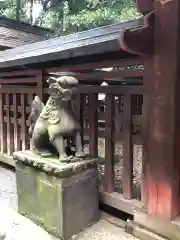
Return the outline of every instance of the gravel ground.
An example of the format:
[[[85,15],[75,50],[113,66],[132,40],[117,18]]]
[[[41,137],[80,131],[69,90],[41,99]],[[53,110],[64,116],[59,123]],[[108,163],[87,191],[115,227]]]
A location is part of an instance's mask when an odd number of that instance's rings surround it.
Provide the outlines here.
[[[133,160],[133,175],[134,193],[134,197],[138,199],[140,199],[140,197],[141,193],[140,193],[142,164],[142,146],[140,145],[134,145]],[[121,193],[122,193],[123,189],[122,183],[123,177],[123,145],[116,143],[115,148],[115,163],[114,167],[115,179],[115,191]],[[98,148],[100,160],[99,168],[100,184],[103,185],[104,177],[104,155],[105,144],[103,140],[99,138],[99,150]],[[85,145],[85,152],[89,154],[88,146],[89,145]]]

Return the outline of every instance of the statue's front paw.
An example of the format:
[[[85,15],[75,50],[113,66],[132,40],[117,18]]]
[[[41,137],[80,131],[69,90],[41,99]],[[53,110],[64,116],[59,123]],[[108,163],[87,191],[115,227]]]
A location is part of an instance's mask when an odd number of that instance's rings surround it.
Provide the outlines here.
[[[47,158],[52,156],[52,153],[48,151],[43,151],[41,152],[40,153],[41,157]]]
[[[59,161],[62,162],[70,162],[73,157],[72,155],[70,156],[69,156],[66,154],[61,154],[59,157]]]
[[[76,158],[84,158],[85,157],[85,153],[83,152],[76,152],[75,155]]]

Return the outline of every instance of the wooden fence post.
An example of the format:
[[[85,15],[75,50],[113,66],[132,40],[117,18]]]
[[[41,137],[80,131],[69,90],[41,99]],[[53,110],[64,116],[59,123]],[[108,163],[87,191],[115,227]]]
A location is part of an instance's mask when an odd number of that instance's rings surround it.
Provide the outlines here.
[[[146,153],[146,177],[148,193],[148,212],[150,215],[159,216],[166,218],[171,219],[179,214],[180,207],[179,203],[180,203],[180,149],[180,109],[179,105],[180,101],[180,83],[179,79],[180,73],[180,23],[179,19],[180,13],[180,4],[179,0],[175,0],[173,1],[154,1],[155,12],[154,55],[152,59],[153,63],[152,74],[152,79],[144,79],[150,82],[146,90],[147,94],[147,125],[145,130],[147,131],[147,138],[145,143]]]
[[[105,111],[106,119],[106,130],[105,149],[105,164],[104,183],[104,188],[106,192],[113,192],[114,190],[114,120],[113,122],[114,116],[114,95],[110,94],[107,94],[106,97],[106,107]]]

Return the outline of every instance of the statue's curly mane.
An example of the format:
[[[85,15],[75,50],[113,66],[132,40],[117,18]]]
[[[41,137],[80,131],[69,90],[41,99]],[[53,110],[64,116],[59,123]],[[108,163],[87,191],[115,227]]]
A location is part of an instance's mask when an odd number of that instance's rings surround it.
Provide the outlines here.
[[[52,96],[50,96],[47,102],[40,115],[40,117],[44,119],[45,120],[49,120],[47,121],[51,124],[55,124],[59,122],[60,121],[61,109],[57,104],[57,100],[56,102],[55,100],[50,97]]]

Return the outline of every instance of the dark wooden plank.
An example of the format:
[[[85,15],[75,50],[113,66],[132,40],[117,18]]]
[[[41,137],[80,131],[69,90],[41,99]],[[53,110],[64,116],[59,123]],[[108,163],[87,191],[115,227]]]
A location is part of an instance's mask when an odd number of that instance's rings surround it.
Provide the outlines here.
[[[117,67],[122,67],[134,65],[143,65],[144,63],[144,61],[142,57],[135,57],[133,58],[127,58],[119,60],[109,61],[105,61],[89,63],[85,63],[80,65],[75,65],[65,66],[55,67],[47,68],[44,70],[48,73],[55,72],[68,72],[84,70],[98,68],[105,68],[119,66]]]
[[[100,72],[84,73],[78,72],[73,74],[78,80],[83,81],[92,80],[90,81],[95,81],[99,80],[100,81],[108,79],[108,80],[112,79],[113,81],[116,77],[118,79],[125,78],[142,77],[144,71],[142,70],[133,71],[131,70],[121,70],[123,71],[113,72],[108,72],[104,71]]]
[[[29,119],[31,108],[31,106],[33,99],[33,94],[28,94],[27,99],[28,97],[28,104],[30,107],[26,107],[26,112],[29,113],[28,116],[28,121],[27,119],[26,124],[28,127],[29,130],[30,123]],[[32,142],[29,136],[29,148],[32,149]]]
[[[1,150],[0,148],[1,153],[6,153],[7,151],[7,136],[6,125],[4,119],[4,109],[3,107],[5,103],[4,101],[4,97],[2,93],[0,95],[0,134],[1,132],[0,137]]]
[[[114,190],[114,133],[114,124],[113,120],[114,116],[114,96],[110,94],[107,94],[106,97],[106,130],[105,149],[105,165],[104,182],[104,186],[105,192],[113,192]]]
[[[148,131],[149,131],[148,122],[149,121],[148,118],[148,90],[150,87],[150,82],[153,76],[153,61],[152,56],[148,56],[150,57],[146,57],[144,66],[145,70],[145,80],[143,85],[144,91],[143,97],[142,120],[142,135],[143,139],[142,160],[142,166],[141,185],[141,200],[145,208],[148,208],[148,185],[147,180],[148,180],[146,176],[147,176],[148,158],[148,151],[147,147],[149,134]]]
[[[7,126],[7,154],[10,155],[11,155],[14,150],[14,134],[12,126],[10,119],[10,96],[11,98],[10,94],[5,94],[5,101],[7,106],[8,106],[6,110]]]
[[[80,94],[78,94],[74,97],[76,98],[72,100],[72,105],[73,109],[76,114],[77,117],[80,122],[81,118],[81,98]]]
[[[37,92],[37,88],[33,88],[29,87],[31,88],[25,87],[27,88],[17,87],[19,88],[15,87],[17,88],[11,87],[4,87],[0,88],[0,93],[6,93],[4,94],[13,93],[21,93],[25,94],[28,93],[26,94],[31,93],[35,93]]]
[[[13,84],[22,83],[35,83],[36,81],[36,79],[34,78],[14,78],[12,79],[0,79],[0,84],[10,84],[13,83],[11,84],[15,83]]]
[[[123,166],[124,170],[123,181],[123,194],[124,198],[129,199],[131,199],[133,194],[133,153],[132,134],[132,122],[131,103],[131,95],[129,94],[125,94],[127,95],[124,95],[123,117],[123,134],[124,138],[123,155]]]
[[[127,93],[136,94],[143,94],[143,87],[141,86],[116,86],[110,85],[106,87],[107,86],[91,86],[81,85],[78,87],[78,91],[82,93],[107,93],[120,95],[121,93],[122,95]]]
[[[36,75],[37,75],[39,71],[37,70],[35,70],[31,69],[33,70],[15,71],[5,72],[1,72],[0,75],[1,79],[3,77],[10,77],[14,76],[12,77],[19,76],[17,77],[24,76],[30,76],[28,77],[32,76],[36,77]]]
[[[131,199],[131,200],[124,199],[123,195],[115,192],[111,193],[108,193],[101,190],[100,193],[100,202],[104,204],[112,207],[119,210],[127,213],[131,215],[134,215],[134,209],[141,209],[142,207],[142,206],[141,202],[135,199]]]
[[[22,150],[27,150],[28,148],[27,130],[26,119],[26,113],[25,108],[26,104],[25,99],[25,94],[21,94],[21,136],[22,146]]]
[[[81,129],[81,139],[83,146],[84,144],[84,135],[83,120],[84,120],[83,115],[83,111],[84,95],[82,94],[77,94],[75,98],[73,106],[73,110],[74,110],[78,119],[80,123]]]
[[[37,75],[36,79],[37,85],[37,94],[41,100],[42,102],[43,100],[43,82],[45,78],[44,77],[44,71],[42,70],[40,70]]]
[[[89,94],[89,151],[91,156],[96,157],[98,156],[98,127],[97,114],[98,108],[97,110],[98,104],[98,94]]]
[[[30,114],[32,101],[33,101],[33,94],[31,94],[29,93],[27,97],[28,99],[28,106],[26,108],[26,112]],[[18,109],[19,109],[19,108],[18,107]]]
[[[13,94],[13,111],[14,109],[13,113],[14,117],[13,115],[14,121],[14,149],[15,151],[19,151],[21,150],[20,137],[20,128],[18,122],[18,107],[17,94]]]
[[[85,94],[94,93],[107,93],[120,95],[121,93],[122,95],[127,93],[136,94],[143,94],[143,87],[141,86],[114,86],[110,85],[106,87],[100,86],[92,86],[82,85],[80,84],[78,88],[78,92],[81,93]],[[45,88],[44,91],[44,93],[49,93],[49,92],[48,88]],[[1,88],[0,91],[1,93]]]

